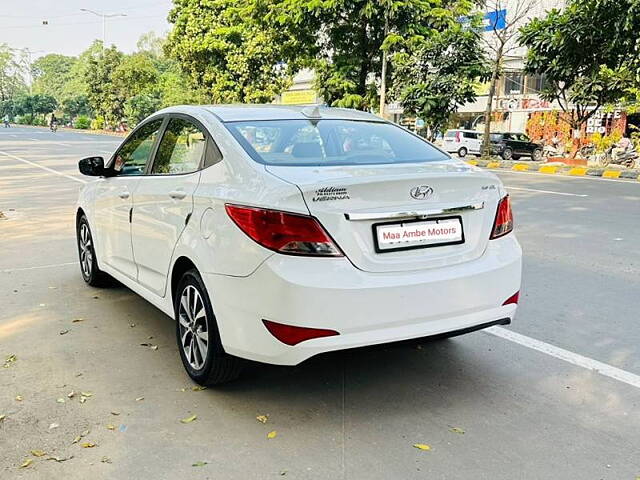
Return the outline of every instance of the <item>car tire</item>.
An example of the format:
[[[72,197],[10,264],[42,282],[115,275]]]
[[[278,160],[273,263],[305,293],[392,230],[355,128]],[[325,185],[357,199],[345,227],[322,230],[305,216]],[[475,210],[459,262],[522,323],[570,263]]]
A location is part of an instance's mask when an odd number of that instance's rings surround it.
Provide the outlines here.
[[[503,149],[505,150],[501,153],[501,157],[504,159],[502,160],[511,160],[513,157],[513,153],[512,149],[507,147],[507,148]]]
[[[174,296],[174,308],[176,324],[176,337],[181,358],[185,369],[190,377],[199,385],[210,386],[225,383],[236,379],[240,374],[244,364],[243,360],[226,353],[222,345],[217,324],[206,288],[200,275],[197,270],[193,269],[184,273],[178,284]]]
[[[99,269],[92,236],[88,221],[84,213],[78,220],[76,229],[77,243],[81,273],[84,280],[88,285],[95,287],[100,287],[107,286],[113,283],[113,279],[106,273]]]
[[[532,154],[532,160],[535,161],[539,161],[542,159],[543,153],[542,149],[535,149]]]
[[[468,151],[466,147],[461,147],[457,152],[459,157],[462,158],[466,157]]]

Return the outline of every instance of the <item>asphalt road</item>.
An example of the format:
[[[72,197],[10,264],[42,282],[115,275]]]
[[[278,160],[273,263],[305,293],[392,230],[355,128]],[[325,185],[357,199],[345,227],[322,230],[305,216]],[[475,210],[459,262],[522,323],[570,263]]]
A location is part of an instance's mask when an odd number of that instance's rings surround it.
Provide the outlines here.
[[[112,153],[119,138],[26,128],[0,129],[0,210],[7,217],[0,220],[0,362],[13,353],[18,358],[0,372],[0,479],[270,479],[444,479],[448,480],[587,479],[633,480],[640,476],[640,195],[640,183],[499,172],[513,197],[518,236],[525,252],[523,287],[519,316],[511,327],[444,340],[364,349],[317,357],[295,368],[254,365],[237,383],[197,392],[182,369],[175,343],[173,321],[124,287],[99,290],[85,286],[78,270],[74,239],[74,204],[83,178],[77,172],[77,160],[86,155]],[[194,414],[198,419],[185,425],[179,421]],[[269,415],[266,425],[255,420],[257,415]],[[414,448],[413,444],[428,444],[428,452]],[[157,351],[139,344],[159,345]],[[31,465],[19,468],[27,458]]]

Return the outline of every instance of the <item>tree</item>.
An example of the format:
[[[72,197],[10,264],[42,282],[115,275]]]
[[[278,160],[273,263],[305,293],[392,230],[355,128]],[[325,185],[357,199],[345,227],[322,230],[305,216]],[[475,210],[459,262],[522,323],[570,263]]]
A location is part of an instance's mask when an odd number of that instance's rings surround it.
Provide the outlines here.
[[[275,0],[248,0],[244,1],[222,0],[203,2],[199,0],[176,0],[174,9],[169,13],[169,21],[175,25],[169,35],[165,49],[170,56],[177,60],[196,86],[202,87],[214,102],[241,102],[252,103],[269,102],[289,85],[291,76],[297,69],[299,62],[291,52],[295,51],[299,40],[288,28],[275,28]]]
[[[158,71],[153,61],[148,56],[138,53],[124,57],[113,71],[111,77],[114,87],[117,91],[120,98],[134,97],[151,88],[158,81]]]
[[[68,97],[63,100],[61,105],[63,112],[67,115],[72,119],[78,116],[89,116],[91,113],[91,108],[88,101],[87,97],[84,95],[77,95],[72,97]]]
[[[325,101],[331,105],[373,110],[378,104],[378,91],[382,81],[384,51],[397,52],[399,45],[405,53],[412,54],[406,49],[415,44],[412,39],[427,38],[436,32],[445,30],[452,24],[452,20],[469,13],[473,3],[467,0],[336,0],[328,1],[306,0],[281,0],[280,5],[286,8],[296,31],[302,32],[301,38],[307,43],[301,54],[307,57],[305,63],[316,71],[316,88]],[[393,79],[393,64],[385,65],[385,88],[389,79]]]
[[[76,58],[57,54],[50,54],[39,58],[32,63],[31,70],[33,81],[33,92],[46,94],[54,97],[57,101],[61,102],[65,97],[64,87],[71,80],[71,71],[77,60]]]
[[[44,117],[55,110],[57,106],[57,102],[53,96],[42,94],[36,94],[32,95],[28,94],[22,94],[17,96],[14,103],[14,112],[19,115],[28,116],[28,123],[33,123],[35,119],[36,114],[40,114]]]
[[[521,29],[521,43],[528,48],[526,63],[526,72],[544,75],[547,86],[541,94],[544,99],[557,102],[565,114],[564,118],[574,131],[574,156],[577,150],[582,126],[604,105],[615,103],[622,98],[634,84],[634,69],[637,62],[637,53],[633,54],[635,48],[616,23],[626,24],[629,16],[638,25],[640,18],[640,13],[636,8],[634,17],[628,13],[633,11],[632,0],[573,0],[564,10],[552,9],[545,18],[533,20]],[[602,32],[607,25],[612,28],[610,38]],[[598,29],[594,29],[594,18],[598,18]]]
[[[406,112],[410,112],[425,121],[425,126],[429,129],[431,139],[447,125],[451,115],[462,105],[475,100],[477,82],[487,80],[490,71],[483,51],[477,48],[479,34],[477,29],[464,27],[456,23],[442,32],[437,32],[426,38],[420,37],[414,40],[415,45],[410,49],[412,53],[400,53],[395,55],[393,62],[396,70],[394,74],[395,94]]]
[[[132,97],[127,100],[124,105],[124,111],[127,121],[130,126],[134,126],[147,117],[159,109],[161,105],[161,99],[155,95],[146,93],[148,94],[139,94]]]
[[[497,81],[503,70],[505,58],[518,47],[519,29],[522,24],[531,13],[538,2],[534,0],[483,0],[480,4],[489,15],[489,24],[485,33],[482,37],[481,46],[490,52],[491,74],[489,82],[489,88],[484,116],[484,128],[483,141],[481,150],[484,155],[489,156],[491,152],[490,138],[493,101],[496,91]]]
[[[87,97],[92,108],[95,114],[103,117],[107,124],[113,126],[120,122],[124,118],[123,105],[124,101],[121,96],[122,92],[114,81],[114,73],[122,63],[124,55],[113,46],[109,48],[102,50],[99,54],[90,56],[88,60],[88,69],[86,70],[84,80],[87,86]]]
[[[0,44],[0,101],[10,100],[18,94],[25,91],[26,87],[22,73],[19,61],[15,56],[11,48],[4,44]]]

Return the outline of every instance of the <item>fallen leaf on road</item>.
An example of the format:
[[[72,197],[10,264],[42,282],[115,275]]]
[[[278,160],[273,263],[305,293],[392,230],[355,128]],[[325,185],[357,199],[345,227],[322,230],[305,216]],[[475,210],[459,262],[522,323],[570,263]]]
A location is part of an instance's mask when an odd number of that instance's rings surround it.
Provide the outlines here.
[[[18,394],[15,398],[16,401],[21,401],[23,400],[23,396],[19,395]]]
[[[77,323],[85,321],[85,319],[83,318],[74,318],[72,321],[72,323]]]
[[[137,325],[134,323],[133,323],[129,324],[130,329],[131,328],[133,328]]]
[[[120,412],[118,411],[111,411],[110,413],[115,416],[121,415],[120,414]]]
[[[462,429],[458,427],[454,427],[450,428],[450,430],[452,433],[462,434],[465,434],[465,431]]]
[[[76,395],[75,391],[72,391],[67,394],[67,397],[71,399],[72,398]]]
[[[84,396],[81,396],[79,401],[81,404],[85,403],[88,397]]]
[[[97,446],[95,443],[89,442],[85,442],[80,444],[80,446],[83,448],[93,448]]]
[[[285,476],[288,472],[287,470],[283,470],[279,473],[280,475],[281,476]]]
[[[88,428],[87,430],[83,431],[80,436],[83,437],[84,437],[88,435],[89,435],[90,431]]]
[[[276,437],[277,436],[277,432],[276,431],[272,431],[268,433],[267,436],[268,439],[272,439]]]
[[[65,402],[64,398],[59,398],[55,401],[60,404],[66,403]]]
[[[202,391],[206,389],[206,387],[198,385],[194,386],[191,387],[192,391]]]
[[[57,462],[63,462],[71,459],[74,458],[72,454],[71,456],[67,457],[62,457],[50,456],[45,460],[53,460]]]
[[[107,463],[111,464],[112,462],[110,458],[105,456],[103,458],[102,456],[101,462],[103,463]]]
[[[417,443],[419,444],[414,444],[413,447],[418,449],[421,450],[427,451],[431,450],[431,447],[429,445],[425,444],[421,444]]]
[[[109,430],[115,430],[116,427],[112,424],[107,424],[106,427]]]
[[[4,421],[4,420],[6,417],[7,416],[3,414],[1,415],[0,416],[0,422]]]
[[[151,348],[151,350],[158,350],[158,346],[157,345],[153,345],[149,348]]]
[[[65,335],[70,332],[69,331],[69,330],[62,330],[60,333],[60,335]]]
[[[144,400],[145,397],[139,397],[134,400],[137,402]]]
[[[33,461],[32,459],[26,459],[20,466],[20,468],[26,468],[30,466]]]
[[[190,423],[197,419],[197,415],[192,415],[192,416],[185,418],[181,419],[180,422],[186,424],[186,423]]]
[[[7,356],[5,362],[3,366],[5,368],[9,368],[12,364],[16,362],[17,358],[15,354],[11,354]]]
[[[208,463],[209,462],[199,461],[192,464],[193,467],[200,467],[204,466],[208,464]]]
[[[98,295],[94,295],[93,298],[93,299],[97,299],[100,297]]]
[[[47,453],[41,450],[35,449],[30,451],[33,456],[40,457],[44,456]]]
[[[266,424],[268,420],[268,415],[258,415],[255,419],[261,423]]]
[[[59,424],[57,423],[51,423],[49,427],[49,430],[51,430],[59,427]]]
[[[48,289],[54,290],[58,288],[55,286],[50,286],[49,285]]]
[[[77,443],[81,440],[81,436],[77,436],[77,438],[76,436],[72,442],[72,444],[76,444]]]
[[[91,392],[80,392],[82,396],[87,397],[92,397],[93,395],[93,393]]]

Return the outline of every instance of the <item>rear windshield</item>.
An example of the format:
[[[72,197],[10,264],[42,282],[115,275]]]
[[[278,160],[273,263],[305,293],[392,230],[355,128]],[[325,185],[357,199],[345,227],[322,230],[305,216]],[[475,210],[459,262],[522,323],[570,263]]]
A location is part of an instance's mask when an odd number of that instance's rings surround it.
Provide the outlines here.
[[[304,166],[378,164],[425,162],[447,160],[448,156],[427,142],[397,126],[376,121],[322,120],[253,121],[231,122],[226,123],[227,128],[254,160],[260,163],[271,165]]]

